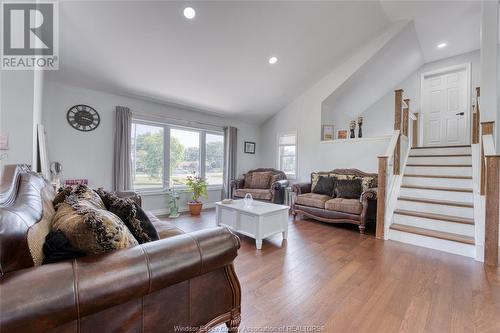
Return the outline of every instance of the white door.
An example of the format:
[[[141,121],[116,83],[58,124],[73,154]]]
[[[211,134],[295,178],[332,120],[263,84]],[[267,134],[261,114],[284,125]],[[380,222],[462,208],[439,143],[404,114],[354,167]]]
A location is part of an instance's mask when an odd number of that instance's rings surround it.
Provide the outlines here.
[[[468,97],[467,70],[465,67],[455,71],[426,76],[423,76],[422,89],[422,105],[423,127],[423,146],[438,146],[465,145],[469,144],[469,124]]]

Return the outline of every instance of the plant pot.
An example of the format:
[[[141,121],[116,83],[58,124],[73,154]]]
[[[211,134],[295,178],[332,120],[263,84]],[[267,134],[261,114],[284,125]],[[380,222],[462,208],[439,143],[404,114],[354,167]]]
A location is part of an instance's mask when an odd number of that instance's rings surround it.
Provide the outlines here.
[[[202,209],[202,205],[204,205],[200,202],[189,202],[188,205],[190,213],[192,216],[196,216],[200,215]]]

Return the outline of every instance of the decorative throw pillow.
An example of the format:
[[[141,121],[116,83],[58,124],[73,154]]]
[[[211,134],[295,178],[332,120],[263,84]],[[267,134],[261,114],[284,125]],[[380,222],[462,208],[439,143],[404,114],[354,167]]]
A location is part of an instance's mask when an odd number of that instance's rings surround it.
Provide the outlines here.
[[[43,264],[47,264],[56,262],[64,260],[72,259],[80,257],[85,256],[84,252],[72,246],[68,239],[65,235],[60,229],[56,231],[52,231],[47,234],[45,241],[43,245],[43,252],[44,256],[43,260]]]
[[[151,222],[141,207],[131,200],[131,199],[119,197],[113,193],[108,192],[101,189],[96,191],[102,200],[107,210],[115,214],[123,221],[137,241],[141,244],[144,243],[159,239],[159,235]]]
[[[360,177],[361,181],[362,191],[364,191],[368,190],[368,189],[373,187],[374,179],[373,177]]]
[[[59,188],[58,193],[53,200],[53,204],[56,209],[59,204],[65,201],[68,196],[71,196],[80,200],[84,200],[101,209],[105,209],[105,206],[98,194],[90,188],[84,185],[79,185],[75,186],[67,186],[63,188]]]
[[[319,176],[319,180],[318,180],[314,189],[312,192],[317,194],[321,194],[331,196],[333,194],[335,178],[333,177],[323,176]]]
[[[253,172],[252,177],[251,188],[258,189],[266,189],[270,187],[270,180],[272,175],[271,172],[267,171],[265,172]]]
[[[339,198],[352,199],[359,199],[362,193],[361,180],[359,179],[337,179],[334,184],[335,190],[335,197]]]
[[[324,176],[324,177],[329,176],[329,174],[324,172],[315,172],[311,173],[311,190],[313,193],[319,179],[319,177]]]
[[[55,210],[52,202],[54,199],[55,193],[53,187],[49,185],[42,189],[41,193],[42,205],[42,218],[28,229],[27,236],[27,240],[29,249],[35,266],[43,264],[44,258],[43,245],[44,247],[45,240],[50,231],[53,218],[55,214]]]
[[[246,173],[244,176],[244,188],[251,188],[252,184],[252,173]]]
[[[106,210],[104,204],[97,193],[85,186],[77,186],[70,191],[66,196],[63,202],[57,204],[57,210],[52,225],[52,231],[60,230],[65,235],[72,247],[88,255],[99,254],[118,249],[127,248],[139,244],[120,218],[114,214]]]

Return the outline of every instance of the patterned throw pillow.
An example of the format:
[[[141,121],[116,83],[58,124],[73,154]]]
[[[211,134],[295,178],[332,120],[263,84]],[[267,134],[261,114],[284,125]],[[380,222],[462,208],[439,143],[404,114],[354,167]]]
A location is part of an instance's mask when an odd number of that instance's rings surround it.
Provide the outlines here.
[[[326,177],[330,175],[329,173],[325,172],[313,172],[311,175],[311,190],[313,193],[318,182],[320,177],[322,176]]]
[[[335,178],[334,177],[324,176],[319,176],[319,179],[313,191],[312,192],[317,194],[321,194],[331,196],[333,194]]]
[[[361,179],[336,179],[334,187],[335,197],[339,198],[352,199],[359,199],[362,192]]]
[[[138,245],[137,241],[120,218],[107,210],[99,195],[85,186],[79,186],[66,191],[66,195],[63,201],[57,204],[56,208],[57,210],[53,220],[52,227],[53,232],[60,230],[64,235],[73,247],[88,255],[100,254],[118,249],[126,248]]]
[[[373,187],[374,182],[374,178],[372,177],[362,177],[358,179],[361,179],[362,191],[365,191]]]
[[[107,210],[115,214],[123,221],[135,238],[140,244],[160,239],[159,235],[151,222],[140,206],[128,198],[123,198],[119,197],[113,193],[105,191],[101,188],[96,191],[102,200]]]
[[[270,181],[272,174],[271,172],[267,171],[265,172],[254,172],[252,173],[252,177],[251,188],[256,189],[266,189],[270,188]]]

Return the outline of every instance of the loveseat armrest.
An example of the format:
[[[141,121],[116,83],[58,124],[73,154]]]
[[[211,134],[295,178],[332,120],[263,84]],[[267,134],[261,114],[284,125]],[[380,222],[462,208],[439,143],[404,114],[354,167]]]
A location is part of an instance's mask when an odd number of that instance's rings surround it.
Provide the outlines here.
[[[298,195],[311,192],[311,183],[298,183],[292,185],[292,191],[297,195]]]
[[[129,301],[143,297],[153,292],[232,264],[239,247],[239,239],[226,228],[214,228],[171,237],[102,255],[90,256],[16,271],[6,274],[0,281],[0,332],[44,332],[64,324]]]
[[[272,198],[272,202],[278,204],[283,204],[285,200],[285,195],[286,189],[289,185],[289,181],[285,179],[281,180],[278,180],[271,184]]]
[[[285,179],[284,180],[280,180],[276,181],[275,182],[271,184],[271,189],[274,190],[279,190],[283,189],[284,190],[289,185],[289,181]]]
[[[231,197],[234,197],[234,194],[237,189],[239,189],[244,188],[245,180],[243,179],[233,179],[235,180],[231,180],[230,184],[231,192]]]
[[[369,200],[376,200],[377,198],[378,188],[369,188],[361,194],[360,201],[362,203],[364,203],[368,201]]]
[[[142,198],[137,192],[131,191],[116,191],[118,192],[114,192],[118,197],[131,199],[133,201],[139,206],[142,206]]]

